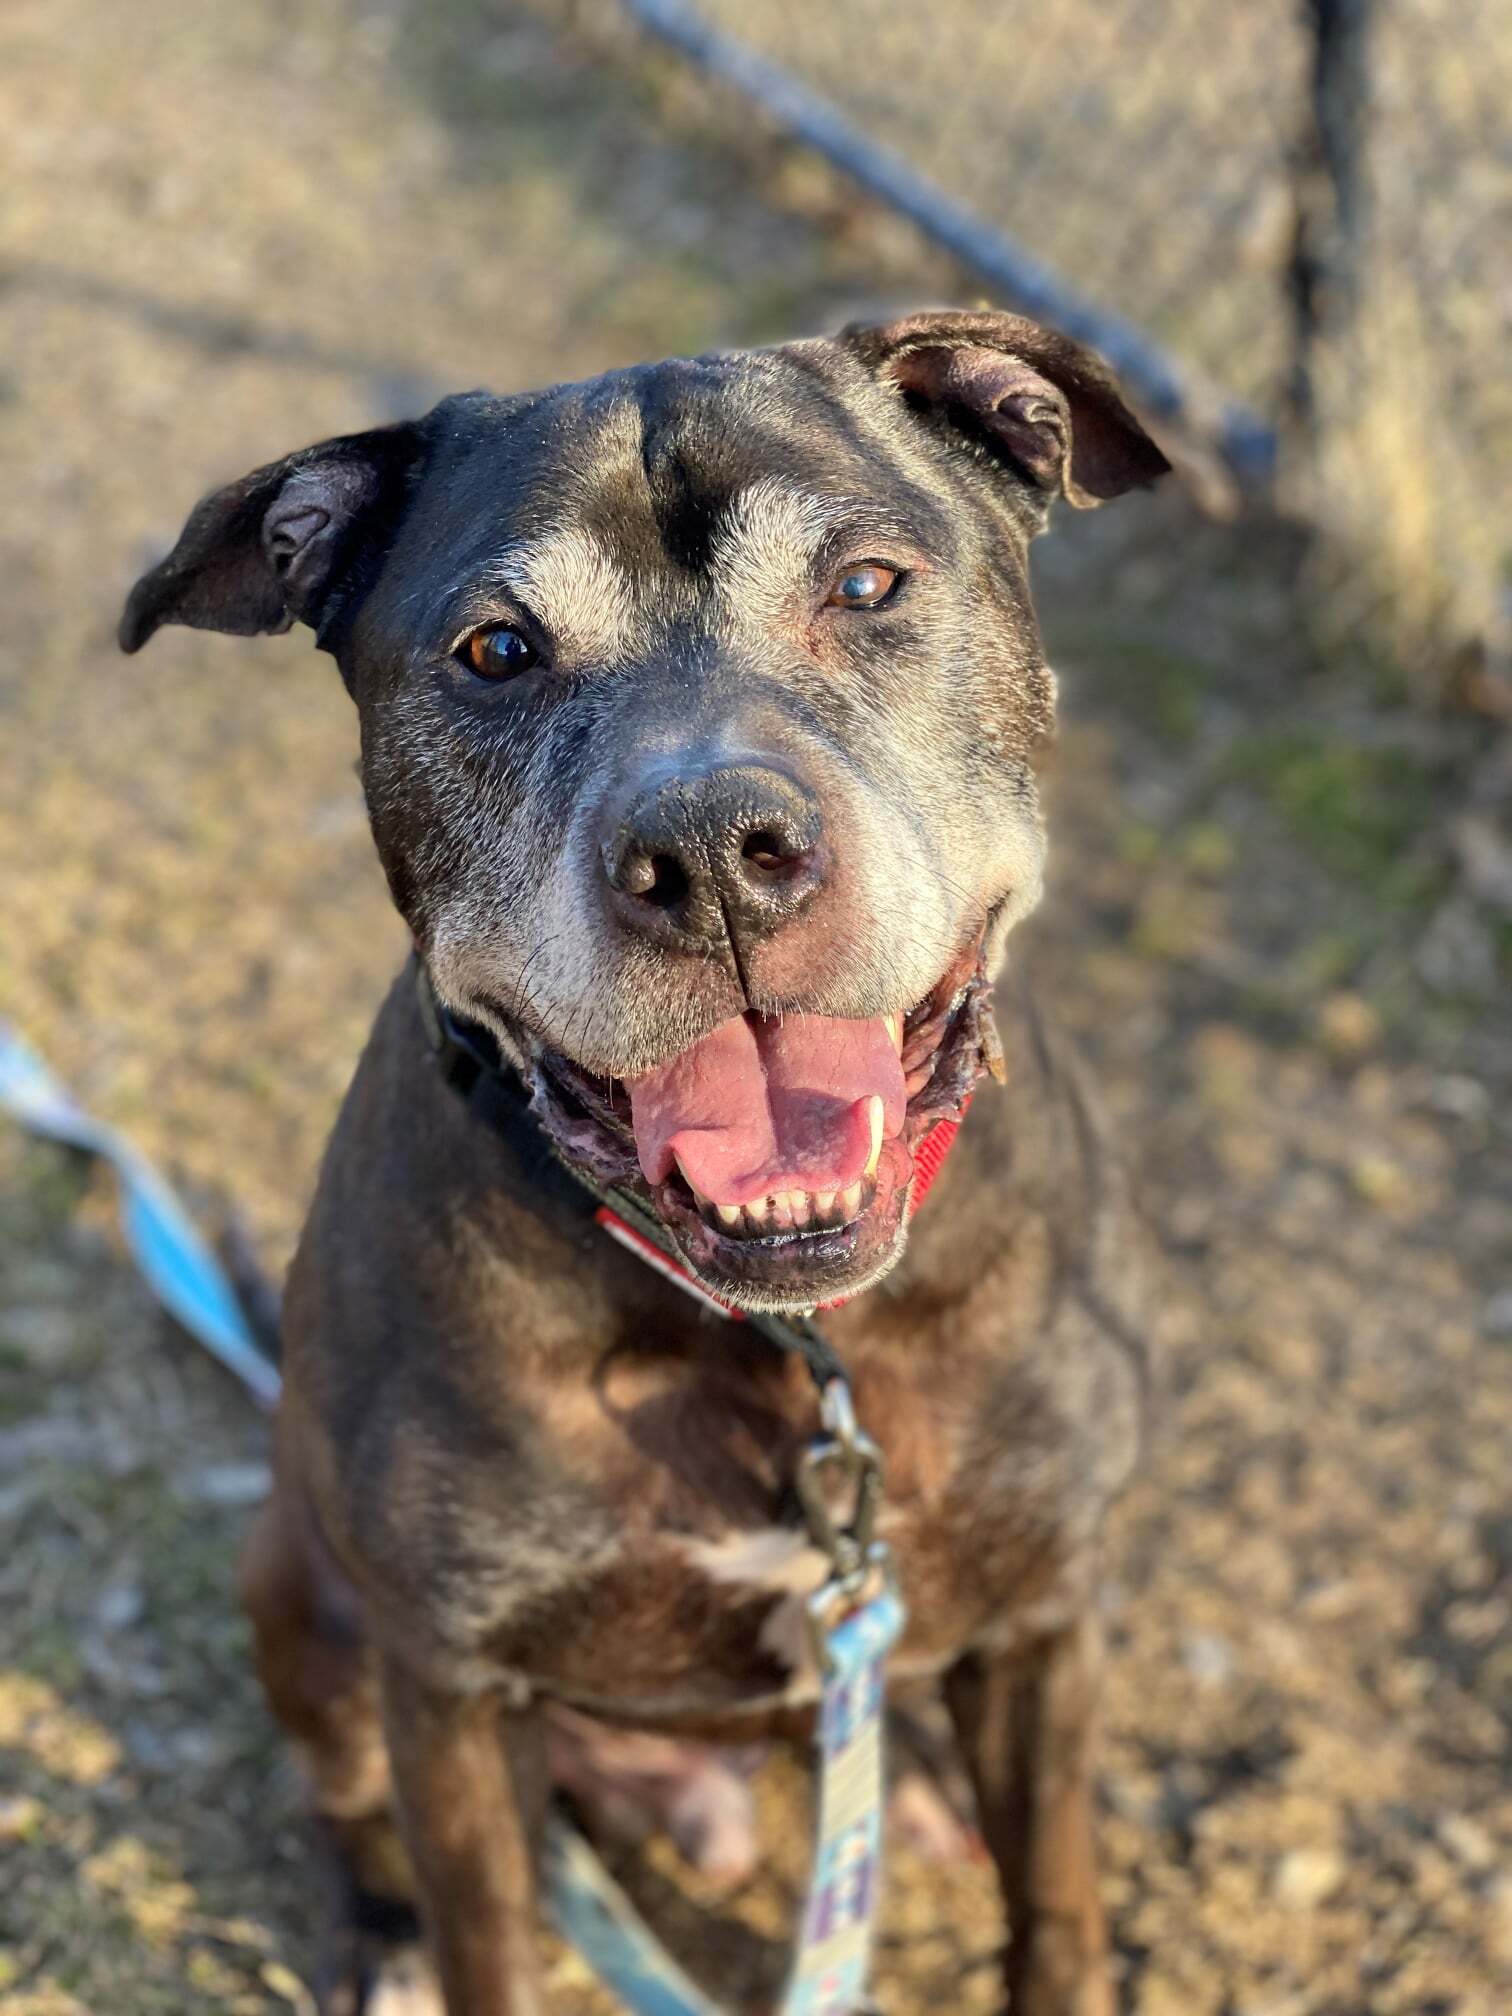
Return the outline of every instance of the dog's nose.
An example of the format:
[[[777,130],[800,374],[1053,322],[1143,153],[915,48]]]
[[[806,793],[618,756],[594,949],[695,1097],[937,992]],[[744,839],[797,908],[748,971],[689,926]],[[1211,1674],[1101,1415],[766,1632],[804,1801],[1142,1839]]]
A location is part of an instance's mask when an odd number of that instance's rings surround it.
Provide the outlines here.
[[[628,925],[670,944],[701,947],[730,937],[738,950],[769,934],[802,910],[823,879],[822,818],[813,794],[789,775],[763,764],[718,766],[664,780],[641,792],[605,834],[602,849],[604,867],[617,909]]]

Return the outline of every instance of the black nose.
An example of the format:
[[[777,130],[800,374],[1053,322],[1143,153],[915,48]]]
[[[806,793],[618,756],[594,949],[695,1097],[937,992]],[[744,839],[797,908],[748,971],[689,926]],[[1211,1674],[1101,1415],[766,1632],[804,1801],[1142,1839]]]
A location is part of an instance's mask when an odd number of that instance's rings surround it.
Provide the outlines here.
[[[737,952],[772,932],[800,911],[822,882],[822,823],[818,805],[806,788],[775,768],[753,764],[716,767],[663,780],[637,794],[622,815],[610,818],[601,853],[618,912],[628,924],[671,945],[704,948],[731,938]]]

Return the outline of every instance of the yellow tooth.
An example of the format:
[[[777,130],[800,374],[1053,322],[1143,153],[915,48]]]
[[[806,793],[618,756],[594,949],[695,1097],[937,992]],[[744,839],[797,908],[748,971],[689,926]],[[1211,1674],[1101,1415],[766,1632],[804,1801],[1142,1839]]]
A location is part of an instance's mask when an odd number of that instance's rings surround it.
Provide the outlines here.
[[[715,1207],[720,1221],[727,1228],[737,1226],[741,1218],[741,1207],[737,1205],[728,1205],[722,1204]]]
[[[678,1157],[674,1154],[674,1159],[677,1169],[692,1192],[696,1202],[701,1205],[709,1205],[712,1201],[705,1196],[694,1183]]]
[[[790,1200],[792,1193],[778,1192],[771,1200],[771,1221],[780,1230],[792,1229],[793,1217]]]
[[[870,1143],[868,1156],[863,1175],[870,1177],[875,1174],[879,1163],[883,1140],[885,1113],[884,1101],[881,1095],[870,1095],[867,1104],[867,1116],[870,1133]]]
[[[900,1054],[903,1046],[903,1017],[897,1013],[882,1018],[896,1048]]]
[[[803,1191],[794,1191],[789,1194],[794,1227],[798,1229],[806,1228],[811,1220],[811,1200],[809,1194]]]
[[[862,1196],[862,1185],[858,1182],[844,1191],[841,1196],[843,1218],[847,1222],[860,1214]]]
[[[817,1192],[813,1194],[813,1202],[816,1215],[822,1219],[829,1216],[835,1203],[836,1195],[835,1190]]]

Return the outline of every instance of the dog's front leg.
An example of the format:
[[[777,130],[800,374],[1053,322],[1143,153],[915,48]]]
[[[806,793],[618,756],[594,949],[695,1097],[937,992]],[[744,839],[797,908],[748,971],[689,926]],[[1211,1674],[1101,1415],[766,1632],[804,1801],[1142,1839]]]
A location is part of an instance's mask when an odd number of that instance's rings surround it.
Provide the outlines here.
[[[1107,1931],[1098,1885],[1093,1833],[1093,1768],[1101,1655],[1100,1630],[1091,1615],[1011,1656],[969,1655],[947,1677],[946,1698],[976,1791],[982,1830],[1000,1875],[1010,1930],[1006,1978],[1013,2016],[1113,2016],[1115,2005],[1108,1973]]]
[[[535,1855],[549,1788],[539,1713],[504,1709],[495,1696],[463,1697],[432,1692],[392,1659],[383,1668],[384,1720],[401,1823],[419,1883],[422,1907],[444,1993],[447,2016],[541,2016],[544,2006],[538,1956]]]

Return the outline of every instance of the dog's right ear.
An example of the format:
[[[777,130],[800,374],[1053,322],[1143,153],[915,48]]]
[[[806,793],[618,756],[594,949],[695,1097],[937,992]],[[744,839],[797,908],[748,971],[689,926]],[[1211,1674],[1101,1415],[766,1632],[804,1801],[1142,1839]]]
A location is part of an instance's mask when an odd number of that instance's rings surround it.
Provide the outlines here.
[[[298,620],[320,628],[361,558],[393,534],[411,473],[424,453],[423,423],[408,422],[322,442],[275,462],[204,498],[192,512],[171,554],[137,582],[128,599],[118,632],[121,649],[135,653],[165,623],[246,636],[282,632]]]

